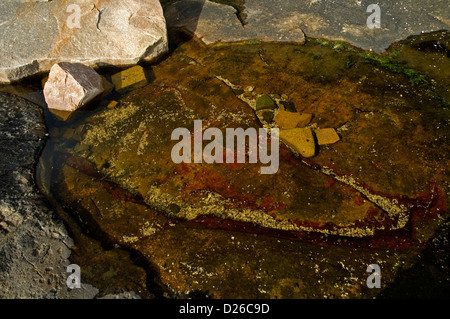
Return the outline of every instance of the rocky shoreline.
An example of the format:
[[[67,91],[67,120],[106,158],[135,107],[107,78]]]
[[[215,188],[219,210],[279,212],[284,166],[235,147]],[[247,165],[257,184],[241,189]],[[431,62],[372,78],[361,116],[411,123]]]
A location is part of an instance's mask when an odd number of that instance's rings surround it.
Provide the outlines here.
[[[365,10],[364,2],[285,1],[281,7],[271,1],[162,1],[164,13],[158,1],[111,1],[100,4],[82,0],[83,28],[71,31],[63,29],[68,1],[10,2],[0,4],[5,13],[0,25],[0,34],[22,25],[27,18],[46,17],[34,23],[54,30],[44,38],[34,34],[40,26],[23,35],[22,48],[6,37],[0,41],[0,53],[11,58],[0,63],[0,81],[6,83],[39,77],[59,62],[79,62],[96,67],[124,67],[140,63],[144,65],[120,72],[109,79],[115,87],[114,96],[104,97],[94,115],[87,114],[82,121],[47,129],[44,118],[42,91],[21,97],[0,92],[0,298],[134,298],[177,297],[324,298],[396,297],[418,273],[426,274],[432,283],[449,287],[448,219],[443,211],[449,196],[447,174],[442,166],[448,144],[439,128],[448,129],[443,120],[449,95],[444,75],[410,68],[428,54],[442,66],[449,49],[449,32],[391,44],[412,34],[450,28],[443,0],[420,10],[409,1],[409,11],[381,30],[366,31],[364,19],[355,19],[355,10]],[[264,180],[241,168],[190,169],[165,163],[160,154],[166,154],[168,142],[160,136],[170,136],[170,127],[188,123],[195,115],[217,125],[278,126],[285,129],[309,131],[308,156],[298,158],[304,149],[302,145],[282,149],[283,177],[278,180]],[[373,257],[368,246],[384,264],[392,267],[384,277],[391,285],[380,293],[366,290],[356,269]],[[80,289],[67,289],[67,265],[79,262],[88,274]],[[194,38],[185,46],[181,40],[167,56],[170,40],[183,38],[180,33]],[[385,56],[375,55],[350,46],[347,42],[380,52],[391,46]],[[249,177],[259,196],[241,188],[242,178]],[[310,213],[289,197],[311,202],[316,212]],[[403,29],[403,24],[427,9],[427,16]],[[40,51],[25,43],[31,39],[41,38]],[[332,13],[340,12],[348,23],[338,23]],[[409,161],[396,155],[394,147],[411,156]],[[386,9],[387,15],[396,15],[399,9],[392,6]],[[329,212],[325,201],[334,203],[338,211]],[[375,236],[358,241],[369,228]],[[434,107],[414,98],[413,90]],[[396,140],[378,128],[389,127]],[[36,168],[42,155],[47,167]],[[305,183],[312,190],[305,193],[299,182]],[[87,38],[95,46],[79,46]],[[14,91],[14,86],[4,86],[0,91]],[[130,46],[125,55],[115,50]],[[228,283],[237,279],[241,290]],[[388,82],[401,83],[398,88],[389,87]],[[409,62],[394,62],[398,55]],[[167,58],[150,67],[146,63]],[[39,189],[36,183],[51,179]],[[310,36],[321,38],[306,44]],[[65,163],[54,159],[62,154]],[[276,47],[264,41],[282,43]],[[119,282],[108,287],[107,280]],[[411,133],[408,142],[399,142]],[[119,132],[117,138],[106,131]],[[433,145],[423,145],[432,137]],[[309,96],[295,87],[313,93]],[[113,26],[113,19],[124,23]],[[320,66],[329,62],[330,70]],[[120,137],[130,144],[121,145]],[[54,198],[54,186],[60,191]],[[390,214],[400,207],[400,214]],[[302,69],[305,64],[313,71]]]
[[[2,197],[0,201],[0,284],[0,298],[92,298],[98,293],[97,289],[85,283],[83,289],[68,291],[66,284],[66,267],[70,264],[69,259],[73,242],[64,224],[49,206],[44,198],[37,189],[35,178],[35,170],[39,155],[45,144],[47,134],[43,116],[43,110],[38,106],[24,99],[5,93],[0,93],[0,133],[2,137],[1,150],[0,173],[1,177],[0,190]]]

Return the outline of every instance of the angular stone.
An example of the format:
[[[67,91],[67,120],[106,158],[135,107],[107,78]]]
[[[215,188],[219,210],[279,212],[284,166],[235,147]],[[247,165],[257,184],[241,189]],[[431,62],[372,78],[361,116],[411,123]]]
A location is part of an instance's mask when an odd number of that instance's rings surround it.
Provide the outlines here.
[[[336,132],[334,128],[326,128],[322,129],[319,129],[315,130],[315,134],[317,138],[318,144],[319,145],[323,145],[332,144],[338,142],[340,139],[339,135]]]
[[[307,126],[310,122],[312,118],[312,114],[307,113],[304,113],[300,114],[300,119],[298,123],[297,122],[297,127],[303,127]]]
[[[49,78],[44,87],[44,95],[49,109],[53,109],[65,111],[74,111],[90,102],[104,92],[104,86],[102,77],[91,68],[79,63],[71,63],[63,62],[54,65],[50,71]]]
[[[275,121],[281,129],[290,129],[298,127],[303,127],[307,125],[311,119],[311,114],[302,114],[280,110],[277,114],[274,119]]]
[[[123,71],[117,73],[112,76],[111,77],[112,82],[116,90],[116,91],[120,91],[124,89],[133,85],[146,85],[147,81],[144,71],[142,67],[137,65]]]
[[[115,107],[116,105],[117,107],[118,102],[113,100],[113,101],[110,102],[107,106],[108,109],[111,109]]]
[[[75,1],[67,0],[38,2],[32,1],[11,0],[0,2],[0,11],[2,15],[0,25],[0,57],[0,82],[11,82],[40,73],[49,71],[53,64],[66,61],[78,62],[91,66],[104,66],[109,65],[122,66],[133,65],[142,60],[153,61],[168,51],[167,31],[162,9],[159,0],[112,0],[108,1],[82,0]],[[78,8],[80,15],[77,21]]]
[[[56,118],[61,121],[65,121],[69,119],[73,113],[74,112],[69,111],[65,111],[53,109],[49,109],[50,113]]]
[[[252,23],[247,23],[244,28],[236,14],[236,10],[232,6],[220,4],[211,1],[197,0],[183,0],[175,3],[166,9],[165,15],[167,22],[168,28],[181,28],[187,33],[195,35],[201,39],[204,43],[209,44],[217,42],[227,42],[242,41],[256,39],[263,41],[280,41],[295,42],[303,44],[305,41],[305,35],[298,25],[298,21],[288,18],[280,17],[279,3],[273,4],[273,8],[276,12],[272,10],[259,11],[247,10],[252,19]]]
[[[295,129],[284,130],[280,130],[279,135],[280,139],[287,145],[296,151],[302,156],[307,158],[315,156],[315,144],[313,135],[311,129],[307,128],[293,128]]]
[[[266,95],[261,95],[256,101],[256,109],[257,111],[265,109],[274,109],[276,108],[276,104],[275,103],[270,96]]]

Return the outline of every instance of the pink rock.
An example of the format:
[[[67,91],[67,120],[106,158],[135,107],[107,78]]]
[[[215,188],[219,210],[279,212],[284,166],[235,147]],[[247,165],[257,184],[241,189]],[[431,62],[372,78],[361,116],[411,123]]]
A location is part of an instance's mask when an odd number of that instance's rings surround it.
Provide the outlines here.
[[[85,105],[103,93],[105,89],[104,79],[95,71],[91,68],[80,63],[74,63],[63,62],[53,65],[50,71],[48,79],[44,87],[44,96],[49,109],[68,111],[73,111]]]

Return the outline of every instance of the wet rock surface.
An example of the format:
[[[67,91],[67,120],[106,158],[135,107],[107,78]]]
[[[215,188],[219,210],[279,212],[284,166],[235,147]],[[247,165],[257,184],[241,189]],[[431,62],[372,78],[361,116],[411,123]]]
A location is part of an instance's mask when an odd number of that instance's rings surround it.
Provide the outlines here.
[[[367,266],[376,262],[381,266],[384,287],[395,281],[398,274],[406,271],[418,262],[420,254],[445,220],[449,197],[447,168],[449,145],[447,82],[429,68],[426,76],[412,70],[407,53],[411,44],[402,44],[386,56],[370,54],[345,44],[312,40],[305,45],[291,44],[247,43],[205,46],[198,41],[192,40],[177,48],[168,59],[151,68],[154,81],[127,94],[112,108],[101,107],[50,131],[51,137],[41,160],[49,164],[41,177],[47,181],[46,190],[73,216],[103,243],[124,248],[147,275],[146,287],[157,296],[176,297],[199,296],[221,298],[324,298],[373,297],[381,292],[366,287]],[[254,127],[274,127],[257,114],[257,101],[262,96],[271,96],[271,108],[281,108],[282,102],[298,113],[315,114],[307,130],[335,128],[341,139],[333,144],[315,146],[320,150],[311,158],[305,158],[280,144],[280,170],[274,175],[260,175],[260,164],[175,164],[171,159],[172,131],[182,126],[193,133],[194,119],[202,119],[203,128]],[[448,59],[441,51],[428,56],[438,68],[448,70]],[[448,40],[448,33],[430,35],[431,39]]]
[[[17,97],[6,93],[0,93],[0,134],[1,140],[0,151],[2,155],[0,159],[0,281],[0,298],[92,298],[98,293],[98,289],[88,284],[83,284],[81,289],[69,291],[66,285],[66,267],[70,264],[69,259],[73,242],[61,220],[57,216],[49,207],[44,198],[38,191],[35,184],[34,171],[38,156],[44,145],[45,135],[46,130],[43,117],[43,113],[39,106]]]
[[[2,58],[0,62],[0,82],[13,82],[43,72],[48,72],[53,64],[60,62],[78,62],[91,66],[118,66],[131,65],[141,61],[153,61],[167,53],[168,47],[166,25],[161,6],[158,0],[143,1],[137,0],[121,0],[101,1],[85,0],[74,3],[68,0],[60,1],[26,1],[15,0],[0,2],[0,54]]]
[[[284,1],[266,0],[226,1],[180,0],[169,6],[165,13],[169,28],[184,28],[187,32],[194,34],[207,44],[216,42],[239,41],[254,39],[265,41],[291,41],[304,44],[305,37],[324,38],[331,40],[342,40],[364,49],[372,49],[376,52],[383,52],[394,42],[404,39],[411,35],[441,30],[450,30],[450,19],[447,0],[425,2],[416,0],[388,1],[377,2],[381,10],[381,28],[369,28],[366,21],[374,11],[366,12],[372,1],[347,0],[343,1],[303,0],[288,0]]]
[[[235,9],[231,6],[221,4],[210,1],[200,0],[183,0],[175,3],[168,8],[165,13],[169,28],[179,28],[190,34],[194,35],[201,39],[204,43],[209,44],[217,42],[229,42],[249,40],[255,39],[263,41],[285,41],[301,43],[305,43],[305,36],[294,17],[285,17],[279,14],[278,9],[275,12],[266,8],[254,8],[247,10],[250,23],[243,25],[243,21],[240,21]],[[281,7],[278,3],[274,8]],[[275,23],[276,20],[282,20]]]
[[[322,145],[333,144],[339,141],[340,139],[339,135],[336,132],[333,128],[323,128],[325,129],[321,129],[315,130],[315,134],[316,136],[318,145]]]
[[[0,298],[65,299],[69,298],[80,299],[88,299],[102,297],[120,299],[139,298],[135,291],[139,291],[138,286],[124,285],[119,289],[113,286],[100,290],[85,281],[85,277],[91,283],[97,283],[113,278],[116,274],[128,281],[133,281],[120,271],[105,271],[101,264],[112,257],[117,265],[139,276],[139,269],[129,269],[130,256],[115,249],[105,253],[96,242],[80,236],[75,227],[70,227],[70,235],[61,212],[57,212],[51,207],[58,207],[49,203],[50,197],[45,198],[38,189],[35,177],[37,161],[47,138],[42,108],[37,105],[11,94],[0,92],[0,135],[1,141],[0,176]],[[77,262],[77,248],[84,244],[83,253],[86,260],[87,251],[92,251],[96,259],[90,260],[94,268],[103,270],[96,282],[85,275],[86,269],[81,268],[81,289],[68,289],[66,282],[68,275],[66,268],[69,264]],[[150,298],[149,294],[144,292],[143,296]],[[120,258],[126,259],[122,264]]]
[[[293,129],[282,130],[280,133],[280,139],[288,146],[303,157],[308,158],[312,157],[316,154],[314,137],[312,132],[310,128],[291,128]]]
[[[281,110],[275,115],[274,120],[281,129],[292,129],[297,127],[305,127],[310,121],[312,116],[310,115],[302,115],[296,112],[290,112],[282,110]]]

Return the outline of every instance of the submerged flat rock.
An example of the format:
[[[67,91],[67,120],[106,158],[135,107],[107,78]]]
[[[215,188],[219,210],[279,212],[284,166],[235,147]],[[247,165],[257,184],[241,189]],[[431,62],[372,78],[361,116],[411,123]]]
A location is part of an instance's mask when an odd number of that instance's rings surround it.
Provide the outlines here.
[[[280,130],[280,139],[286,143],[290,147],[300,154],[302,156],[308,158],[315,156],[315,143],[313,134],[311,128],[290,128],[292,129]]]
[[[158,0],[115,0],[105,1],[83,0],[74,2],[69,0],[53,1],[27,1],[13,0],[0,2],[0,82],[11,82],[43,72],[49,71],[52,65],[59,62],[78,62],[91,66],[115,66],[132,65],[142,60],[153,61],[167,52],[168,48],[166,25],[161,6]]]
[[[44,152],[51,175],[49,182],[57,200],[91,231],[110,243],[125,247],[142,257],[160,290],[172,297],[199,295],[220,298],[325,298],[374,297],[381,291],[367,288],[367,266],[376,260],[382,267],[383,285],[390,285],[402,271],[413,267],[424,244],[430,240],[446,215],[446,203],[450,197],[445,191],[448,175],[445,164],[448,160],[448,109],[444,106],[446,100],[438,95],[440,86],[414,85],[407,76],[413,72],[399,73],[368,62],[368,56],[354,48],[338,51],[314,42],[302,46],[295,44],[234,44],[205,46],[193,39],[179,46],[168,59],[152,67],[153,81],[117,99],[119,103],[113,108],[99,106],[97,110],[87,112],[83,118],[50,130],[51,142]],[[284,143],[280,143],[278,172],[271,175],[260,174],[261,163],[175,163],[171,157],[172,148],[178,142],[170,138],[176,128],[186,128],[192,135],[195,120],[202,120],[203,129],[217,128],[223,132],[228,128],[259,129],[262,125],[256,113],[256,100],[262,95],[283,96],[301,113],[314,114],[314,127],[335,128],[343,140],[322,148],[315,157],[306,159],[293,153]],[[410,49],[419,57],[422,52],[405,45],[395,59],[402,59]],[[440,67],[447,65],[447,58],[439,53],[432,53]],[[350,72],[347,62],[350,58],[354,62]],[[261,60],[261,51],[268,66]],[[401,63],[405,69],[411,64]],[[320,59],[311,57],[320,53]]]
[[[335,143],[339,141],[340,139],[339,135],[336,133],[335,129],[331,128],[322,128],[324,129],[319,129],[315,130],[315,134],[317,139],[318,145],[326,145]]]

